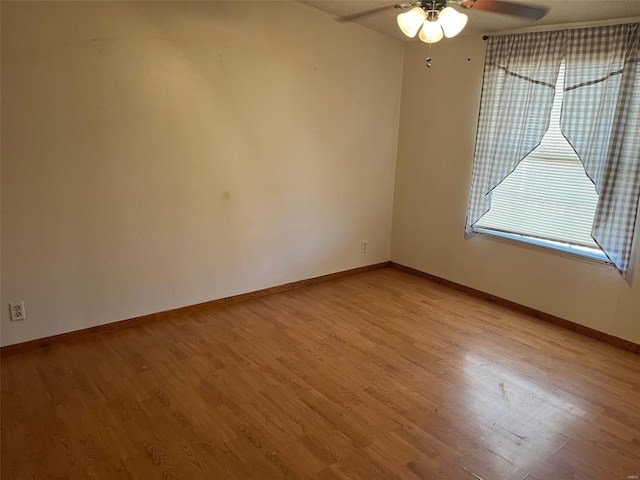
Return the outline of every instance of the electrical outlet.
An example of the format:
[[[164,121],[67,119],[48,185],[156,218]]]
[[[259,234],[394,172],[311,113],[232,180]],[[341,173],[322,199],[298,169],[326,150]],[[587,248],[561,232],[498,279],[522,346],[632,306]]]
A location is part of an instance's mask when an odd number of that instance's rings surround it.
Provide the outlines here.
[[[10,321],[16,321],[25,320],[26,316],[25,314],[24,303],[23,301],[18,301],[14,302],[9,302],[10,316]]]
[[[363,240],[361,243],[361,253],[367,253],[368,251],[368,242],[367,240]]]

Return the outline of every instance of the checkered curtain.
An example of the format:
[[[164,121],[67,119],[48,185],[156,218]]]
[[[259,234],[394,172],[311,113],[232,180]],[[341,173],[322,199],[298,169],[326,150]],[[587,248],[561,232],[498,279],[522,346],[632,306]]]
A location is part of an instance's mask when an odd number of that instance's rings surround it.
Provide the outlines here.
[[[640,23],[628,24],[566,31],[566,72],[561,120],[561,130],[584,164],[586,172],[593,182],[599,197],[592,232],[592,236],[612,262],[623,275],[628,272],[640,191]]]
[[[557,76],[562,57],[562,32],[540,32],[527,34],[489,37],[484,68],[484,77],[478,126],[473,173],[465,233],[471,234],[473,225],[490,209],[492,192],[541,141],[549,125]]]
[[[558,69],[562,59],[566,62],[565,85],[561,121],[561,130],[584,164],[587,175],[594,182],[599,199],[591,235],[623,275],[628,272],[640,191],[640,23],[591,28],[490,37],[488,43],[472,181],[465,232],[470,236],[474,224],[490,209],[492,192],[540,142],[548,127]]]

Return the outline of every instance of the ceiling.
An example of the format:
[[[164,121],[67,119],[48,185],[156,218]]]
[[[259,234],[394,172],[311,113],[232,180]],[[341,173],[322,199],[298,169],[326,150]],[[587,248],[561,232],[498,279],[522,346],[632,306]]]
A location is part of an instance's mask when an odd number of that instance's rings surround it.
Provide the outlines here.
[[[492,13],[469,10],[463,11],[469,15],[469,19],[463,35],[476,34],[480,35],[549,25],[559,25],[586,22],[595,22],[619,19],[635,18],[640,22],[640,0],[626,0],[622,1],[602,0],[530,0],[526,1],[518,0],[508,0],[514,2],[549,6],[550,10],[546,16],[537,22],[532,22],[508,16]],[[392,5],[397,2],[386,0],[299,0],[303,3],[337,17],[351,14],[387,5]],[[387,35],[406,41],[417,41],[414,39],[409,39],[402,34],[397,26],[395,18],[400,11],[392,9],[360,18],[355,22]]]

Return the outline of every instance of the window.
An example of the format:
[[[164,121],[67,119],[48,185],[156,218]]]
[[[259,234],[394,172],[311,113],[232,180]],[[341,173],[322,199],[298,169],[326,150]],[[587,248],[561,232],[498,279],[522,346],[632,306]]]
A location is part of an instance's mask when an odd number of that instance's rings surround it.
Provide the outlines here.
[[[640,22],[617,25],[497,36],[489,38],[488,43],[465,233],[490,232],[558,248],[575,250],[608,259],[628,280],[640,193]]]
[[[560,118],[563,95],[565,65],[563,61],[560,68],[556,85],[549,127],[539,146],[523,159],[513,172],[502,181],[492,192],[491,208],[473,227],[475,232],[492,234],[512,239],[606,261],[606,256],[591,236],[591,232],[598,199],[594,184],[589,179],[579,158],[560,131]]]

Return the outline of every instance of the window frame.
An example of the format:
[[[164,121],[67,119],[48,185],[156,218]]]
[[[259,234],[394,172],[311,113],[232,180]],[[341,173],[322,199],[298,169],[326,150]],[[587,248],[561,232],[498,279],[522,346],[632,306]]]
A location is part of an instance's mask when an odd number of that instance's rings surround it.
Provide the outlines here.
[[[604,252],[598,253],[594,251],[589,251],[584,247],[541,239],[529,236],[480,227],[473,226],[473,230],[475,234],[488,239],[525,247],[545,252],[605,265],[612,265],[611,261]]]

